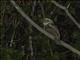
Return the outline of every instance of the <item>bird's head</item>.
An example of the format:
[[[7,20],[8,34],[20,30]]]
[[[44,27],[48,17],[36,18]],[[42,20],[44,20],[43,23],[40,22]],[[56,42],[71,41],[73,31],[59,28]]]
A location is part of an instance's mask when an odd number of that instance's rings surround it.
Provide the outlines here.
[[[53,21],[52,20],[48,18],[44,18],[43,21],[43,25],[45,26],[49,24],[53,24]]]

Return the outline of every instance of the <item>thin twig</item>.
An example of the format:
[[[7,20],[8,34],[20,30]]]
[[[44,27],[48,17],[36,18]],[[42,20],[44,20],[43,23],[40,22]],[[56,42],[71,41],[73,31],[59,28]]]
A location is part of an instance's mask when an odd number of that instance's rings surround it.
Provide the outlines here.
[[[29,35],[30,33],[29,38],[29,45],[31,58],[33,60],[34,58],[33,59],[34,54],[33,49],[33,43],[31,33],[32,35],[32,26],[33,25],[29,24]]]
[[[48,44],[50,51],[51,56],[53,57],[53,51],[51,47],[50,40],[48,38]]]
[[[51,2],[55,5],[61,9],[66,10],[66,7],[63,6],[57,3],[56,1],[52,0]]]
[[[31,15],[33,15],[35,11],[36,4],[36,0],[34,2],[33,0],[32,11]]]
[[[11,0],[10,1],[12,4],[21,15],[30,23],[38,30],[42,33],[47,36],[51,39],[55,41],[54,36],[44,30],[38,25],[34,22],[33,23],[32,19],[27,16],[23,11],[15,2],[16,1]],[[80,51],[76,49],[70,45],[64,42],[65,41],[60,41],[62,46],[63,46],[73,52],[79,55],[80,57]]]
[[[72,15],[71,15],[66,7],[61,5],[55,1],[51,1],[52,3],[61,9],[64,10],[68,17],[73,21],[76,26],[80,29],[80,25]]]
[[[32,38],[34,37],[31,36],[32,32],[32,26],[33,25],[29,24],[29,33],[30,31],[29,42],[30,51],[31,55],[30,53],[31,57],[31,60],[35,60],[34,56],[33,47],[33,43]],[[34,20],[34,16],[33,18],[35,11],[36,5],[36,1],[37,0],[33,1],[32,10],[31,15]]]
[[[14,38],[16,31],[15,31],[20,22],[20,21],[16,23],[15,26],[12,36],[10,41],[10,45],[9,45],[11,48],[14,40]]]
[[[33,57],[33,51],[32,40],[32,36],[29,36],[29,44],[31,52],[31,57]]]
[[[44,8],[41,2],[40,1],[40,0],[38,2],[41,8],[42,13],[43,17],[44,19],[45,17],[45,13]]]
[[[33,49],[33,44],[32,46],[33,41],[32,40],[32,36],[30,34],[29,39],[29,46],[31,54],[29,55],[31,55],[31,59],[34,59],[35,60]],[[32,26],[33,25],[29,25],[29,30],[31,34],[32,32],[32,28],[31,30]],[[23,27],[21,24],[21,29],[22,27],[25,33],[26,35],[27,33],[27,32]]]
[[[68,10],[69,8],[71,4],[72,3],[68,3],[67,8]]]

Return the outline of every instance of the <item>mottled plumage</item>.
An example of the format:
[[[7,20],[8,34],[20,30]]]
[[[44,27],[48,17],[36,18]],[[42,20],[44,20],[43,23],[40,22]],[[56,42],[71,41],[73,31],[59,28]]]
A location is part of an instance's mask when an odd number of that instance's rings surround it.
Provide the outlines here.
[[[44,19],[43,23],[44,27],[45,30],[55,37],[55,42],[58,44],[60,44],[60,35],[59,31],[57,27],[52,20],[48,18],[44,18],[43,21]]]

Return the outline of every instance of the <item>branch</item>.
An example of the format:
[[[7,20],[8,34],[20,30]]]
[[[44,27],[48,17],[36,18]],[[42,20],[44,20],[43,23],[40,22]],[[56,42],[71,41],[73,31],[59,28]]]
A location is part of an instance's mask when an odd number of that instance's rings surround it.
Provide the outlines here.
[[[30,56],[31,54],[31,59],[33,57],[34,53],[33,54],[33,49],[32,42],[33,44],[32,40],[32,36],[29,36],[29,45],[31,52]]]
[[[39,4],[41,9],[43,18],[45,18],[45,13],[44,8],[41,2],[42,1],[38,1]]]
[[[12,3],[12,4],[21,15],[31,24],[38,30],[42,33],[47,36],[51,39],[55,41],[54,36],[44,30],[38,25],[34,22],[33,22],[31,18],[28,17],[18,5],[12,0],[9,1]],[[62,46],[63,46],[73,52],[79,55],[80,57],[80,51],[71,46],[63,41],[60,41]]]
[[[51,1],[52,3],[61,9],[64,10],[68,17],[73,21],[76,26],[80,29],[80,25],[76,20],[69,12],[67,8],[61,5],[55,1]]]
[[[15,24],[13,33],[10,41],[10,45],[8,46],[12,47],[14,41],[14,37],[16,33],[16,29],[18,26],[20,22],[21,21],[18,22]]]
[[[32,31],[32,26],[33,25],[29,24],[29,46],[30,50],[31,60],[35,60],[34,57],[33,46],[33,39],[32,41],[33,38],[31,34],[32,34],[33,30]],[[24,28],[25,34],[26,32]]]
[[[33,15],[35,11],[36,5],[36,1],[37,0],[33,1],[32,10],[31,16],[33,16]]]

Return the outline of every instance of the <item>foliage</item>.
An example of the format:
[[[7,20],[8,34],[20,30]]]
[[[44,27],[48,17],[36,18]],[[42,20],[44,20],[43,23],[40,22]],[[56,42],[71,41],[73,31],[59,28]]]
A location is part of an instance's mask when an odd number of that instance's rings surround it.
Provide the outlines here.
[[[0,59],[3,60],[22,60],[22,55],[21,51],[10,48],[0,48],[0,56],[1,58]]]

